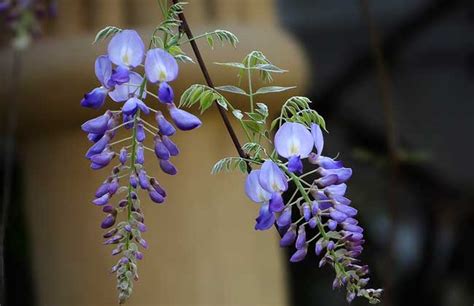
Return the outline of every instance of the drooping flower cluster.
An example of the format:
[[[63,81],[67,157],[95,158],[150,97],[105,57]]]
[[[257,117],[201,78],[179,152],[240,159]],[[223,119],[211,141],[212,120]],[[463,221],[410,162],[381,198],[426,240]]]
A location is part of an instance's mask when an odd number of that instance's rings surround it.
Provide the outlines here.
[[[186,131],[199,127],[202,123],[197,117],[176,107],[172,88],[167,84],[178,77],[178,64],[172,55],[161,49],[150,49],[145,53],[144,43],[136,31],[124,30],[113,36],[109,43],[106,55],[99,56],[95,62],[95,73],[101,85],[85,95],[81,102],[82,106],[98,110],[103,106],[108,95],[117,105],[117,110],[107,110],[103,114],[82,124],[82,130],[88,134],[88,138],[93,144],[86,153],[86,158],[90,160],[92,169],[96,170],[109,166],[116,156],[119,162],[114,166],[109,176],[96,191],[94,204],[101,207],[105,215],[100,227],[108,231],[104,234],[105,244],[115,245],[112,255],[122,254],[112,271],[117,273],[119,296],[119,301],[124,302],[131,294],[133,285],[132,280],[138,278],[136,262],[144,257],[137,244],[147,249],[147,242],[141,237],[146,228],[138,193],[139,189],[146,191],[153,202],[162,204],[166,197],[166,192],[155,177],[149,175],[145,169],[145,151],[154,152],[164,173],[175,176],[177,169],[169,159],[179,154],[179,148],[170,138],[176,133],[175,127],[168,121],[163,113],[146,104],[145,99],[150,96],[156,97],[167,110],[174,124],[178,129]],[[147,81],[158,84],[158,96],[147,91]],[[112,142],[122,128],[129,132],[131,136]],[[157,124],[150,124],[141,116],[153,113]],[[112,197],[116,194],[124,194],[116,205],[112,202]],[[144,77],[135,71],[144,62]],[[118,223],[118,216],[123,211],[125,219]],[[153,149],[146,145],[147,139],[153,142]]]
[[[343,166],[342,162],[322,155],[324,140],[321,128],[314,122],[309,130],[304,124],[296,122],[285,122],[275,134],[274,145],[277,153],[288,160],[287,164],[275,159],[266,159],[260,169],[252,170],[246,180],[245,189],[247,196],[253,201],[260,204],[260,210],[256,221],[255,230],[267,230],[275,224],[282,236],[279,244],[283,247],[294,245],[296,250],[289,260],[295,263],[304,259],[310,246],[317,255],[322,255],[319,265],[320,267],[328,263],[334,267],[336,274],[332,288],[347,287],[347,301],[351,301],[357,296],[365,296],[372,302],[378,302],[382,290],[364,289],[368,281],[368,267],[360,264],[357,258],[362,252],[364,243],[363,230],[356,219],[357,211],[345,195],[347,187],[346,183],[352,174],[352,170]],[[288,182],[293,182],[297,190],[285,205],[282,195],[288,188]],[[318,167],[303,175],[303,158]],[[307,182],[303,179],[314,173],[320,177],[311,182]],[[307,237],[308,228],[319,230],[315,237]]]
[[[39,36],[42,32],[41,21],[47,18],[56,16],[56,0],[0,0],[0,17],[4,18],[6,25],[12,30],[14,38],[13,41],[13,46],[19,49],[23,49],[27,47],[32,38]]]

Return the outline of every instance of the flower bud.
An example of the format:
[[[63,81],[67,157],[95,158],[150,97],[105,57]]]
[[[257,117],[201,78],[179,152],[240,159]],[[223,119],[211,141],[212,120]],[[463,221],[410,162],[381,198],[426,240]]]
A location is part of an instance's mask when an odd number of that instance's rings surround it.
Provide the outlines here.
[[[101,224],[101,228],[105,229],[109,228],[115,224],[115,218],[112,214],[108,214],[104,219]]]
[[[278,226],[283,227],[287,226],[287,225],[291,224],[292,211],[291,207],[286,207],[288,208],[285,208],[280,216],[277,220],[276,222]]]
[[[108,193],[109,187],[109,182],[104,182],[96,191],[95,195],[98,199],[107,193]]]
[[[107,125],[110,118],[110,112],[106,112],[105,114],[87,121],[81,126],[82,130],[88,133],[100,134],[104,134],[105,133],[107,129]]]
[[[149,196],[152,201],[156,203],[160,204],[164,202],[164,197],[161,195],[155,190],[151,190],[150,192],[149,190]]]
[[[107,133],[99,139],[95,144],[90,147],[86,154],[86,158],[90,159],[92,156],[103,152],[106,147],[110,141],[111,138]]]
[[[309,221],[309,220],[311,217],[311,209],[308,203],[304,203],[302,207],[303,213],[303,214],[305,221]]]
[[[290,259],[290,262],[297,262],[301,261],[306,257],[307,251],[307,247],[306,245],[296,251],[292,256]]]
[[[161,112],[159,110],[156,115],[156,119],[160,133],[163,135],[168,136],[172,136],[174,133],[175,135],[176,130],[165,118]]]
[[[295,240],[297,235],[296,232],[296,226],[292,225],[288,230],[283,236],[280,241],[280,246],[283,247],[290,246]]]
[[[128,155],[127,150],[126,148],[123,148],[120,150],[119,159],[122,165],[125,165],[126,162],[128,157],[126,156]]]
[[[170,138],[164,135],[163,137],[162,135],[162,141],[168,150],[171,156],[175,156],[179,155],[179,149],[176,144],[172,141],[171,142]]]
[[[167,82],[162,82],[159,84],[158,95],[160,102],[167,104],[168,103],[172,103],[174,99],[174,94],[173,90],[169,85]]]
[[[185,111],[176,107],[174,104],[170,104],[169,109],[170,114],[176,126],[180,129],[184,131],[192,130],[192,129],[200,127],[202,123],[197,117],[192,114]]]
[[[298,249],[305,247],[306,243],[306,233],[305,228],[304,226],[300,226],[298,230],[298,235],[296,241],[295,247]]]
[[[129,182],[130,184],[133,188],[137,188],[138,184],[138,180],[136,175],[135,174],[131,174],[129,178]]]
[[[330,231],[332,231],[336,230],[337,226],[338,223],[335,221],[331,219],[329,219],[327,224]]]
[[[144,163],[144,151],[143,146],[139,145],[138,145],[136,149],[136,154],[135,163],[143,165]]]
[[[170,153],[168,149],[160,138],[161,137],[156,136],[154,139],[155,146],[154,148],[155,154],[159,160],[168,160],[170,157]]]
[[[161,186],[155,178],[151,178],[150,181],[151,186],[158,192],[161,196],[166,197],[166,192]]]
[[[145,170],[141,169],[138,174],[139,183],[142,189],[147,190],[148,190],[150,186],[148,178]]]
[[[98,206],[102,206],[108,203],[110,198],[110,195],[107,193],[102,196],[92,201],[93,203],[94,204]]]
[[[160,160],[159,165],[160,163],[160,169],[161,167],[162,171],[170,175],[175,175],[177,174],[177,170],[173,164],[170,161],[166,160]]]
[[[81,106],[90,108],[94,109],[98,109],[99,108],[104,104],[108,91],[109,90],[103,87],[99,87],[94,89],[88,93],[85,94],[83,99],[80,101]]]
[[[142,123],[138,123],[136,129],[136,138],[138,142],[143,142],[145,140],[146,136],[146,135],[143,124]]]

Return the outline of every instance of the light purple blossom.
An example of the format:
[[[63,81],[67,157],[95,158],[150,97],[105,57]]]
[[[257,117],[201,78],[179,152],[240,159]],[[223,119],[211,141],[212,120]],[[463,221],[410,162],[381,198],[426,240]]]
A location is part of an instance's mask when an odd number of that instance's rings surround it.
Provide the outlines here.
[[[292,122],[285,122],[276,133],[274,141],[276,151],[279,155],[288,159],[289,160],[288,169],[291,172],[301,173],[303,169],[301,159],[307,157],[311,152],[314,145],[314,140],[309,130],[303,124]]]

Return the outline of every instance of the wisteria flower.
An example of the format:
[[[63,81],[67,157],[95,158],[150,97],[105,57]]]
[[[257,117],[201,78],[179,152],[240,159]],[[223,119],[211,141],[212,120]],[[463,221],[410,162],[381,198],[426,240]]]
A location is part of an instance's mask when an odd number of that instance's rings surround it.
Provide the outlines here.
[[[170,54],[164,50],[159,48],[148,50],[145,61],[145,71],[147,79],[152,83],[159,83],[158,96],[162,103],[171,103],[174,99],[174,94],[173,90],[168,83],[175,80],[177,78],[179,70],[176,59]]]
[[[310,132],[303,124],[292,122],[286,122],[280,127],[275,136],[275,148],[279,155],[288,159],[288,170],[291,172],[301,173],[303,169],[303,165],[301,159],[308,157],[312,150],[314,144],[314,140]]]

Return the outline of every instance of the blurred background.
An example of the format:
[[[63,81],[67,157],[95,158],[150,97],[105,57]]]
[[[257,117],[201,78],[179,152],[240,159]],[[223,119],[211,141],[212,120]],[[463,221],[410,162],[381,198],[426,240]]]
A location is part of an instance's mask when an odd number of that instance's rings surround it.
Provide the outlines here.
[[[306,95],[313,100],[315,109],[325,117],[330,134],[326,138],[326,155],[339,157],[355,172],[349,184],[349,196],[358,210],[367,240],[362,259],[371,266],[371,285],[386,289],[382,305],[408,305],[458,306],[474,304],[474,269],[472,263],[474,228],[474,167],[469,159],[474,155],[474,2],[467,0],[407,0],[391,1],[359,0],[191,0],[185,12],[195,35],[220,27],[234,32],[241,40],[237,48],[216,46],[213,51],[202,41],[200,46],[216,85],[236,84],[235,71],[217,66],[212,62],[239,61],[251,50],[262,50],[274,64],[290,71],[274,80],[276,85],[298,87],[290,93],[269,95],[264,100],[275,112],[290,95]],[[103,214],[90,203],[96,188],[102,181],[106,172],[92,172],[84,156],[89,144],[79,125],[99,112],[80,108],[79,103],[84,93],[96,86],[93,65],[95,57],[105,52],[106,44],[91,45],[96,32],[106,25],[137,29],[146,41],[161,19],[156,0],[58,0],[56,17],[45,22],[42,33],[24,52],[12,52],[7,26],[2,25],[0,60],[0,123],[2,148],[8,147],[14,134],[14,158],[2,163],[2,197],[5,193],[5,177],[11,178],[11,201],[7,215],[2,201],[2,220],[5,292],[2,302],[7,305],[116,305],[115,276],[107,272],[116,260],[110,256],[111,249],[102,245],[100,223]],[[158,176],[169,193],[166,205],[158,206],[146,202],[145,211],[149,231],[144,235],[150,245],[139,267],[140,276],[128,305],[236,305],[270,305],[274,306],[345,305],[344,293],[331,291],[333,273],[328,268],[318,269],[316,256],[308,256],[302,263],[290,264],[288,259],[293,250],[280,250],[276,231],[257,232],[253,230],[257,208],[243,194],[244,175],[236,174],[210,176],[210,169],[218,159],[236,154],[216,110],[204,114],[204,125],[198,130],[177,135],[175,139],[182,152],[176,163],[180,173],[175,177]],[[180,77],[173,85],[178,95],[191,84],[204,82],[197,65],[182,63]],[[13,107],[16,113],[14,125],[8,124],[7,114]],[[237,104],[243,102],[236,96],[228,96]],[[365,300],[355,300],[354,305],[366,305]]]

